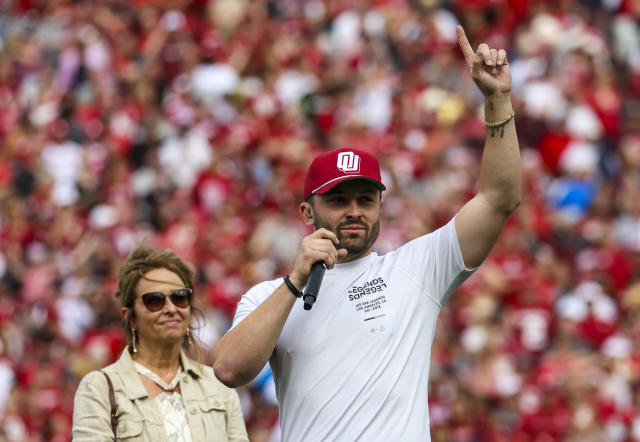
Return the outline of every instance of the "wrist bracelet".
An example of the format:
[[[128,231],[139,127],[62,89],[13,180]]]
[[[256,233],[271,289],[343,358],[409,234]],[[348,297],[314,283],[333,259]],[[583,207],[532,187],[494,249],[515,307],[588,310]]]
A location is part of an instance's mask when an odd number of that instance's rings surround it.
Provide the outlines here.
[[[491,136],[493,137],[496,129],[500,128],[501,132],[500,137],[503,138],[504,136],[504,126],[510,122],[514,117],[516,112],[512,111],[512,113],[503,120],[499,122],[493,123],[488,123],[485,118],[484,123],[486,127],[491,129]]]
[[[289,278],[288,274],[283,277],[285,283],[288,288],[296,298],[299,298],[303,296],[303,293],[296,288]]]

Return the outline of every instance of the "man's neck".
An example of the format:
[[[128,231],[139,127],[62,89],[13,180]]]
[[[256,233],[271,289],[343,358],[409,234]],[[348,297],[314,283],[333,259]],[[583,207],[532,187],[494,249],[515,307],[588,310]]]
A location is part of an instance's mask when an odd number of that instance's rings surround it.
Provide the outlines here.
[[[372,253],[372,249],[367,249],[366,251],[360,254],[356,255],[348,255],[343,258],[342,259],[337,261],[338,264],[344,264],[346,263],[355,261],[365,257],[371,254]]]

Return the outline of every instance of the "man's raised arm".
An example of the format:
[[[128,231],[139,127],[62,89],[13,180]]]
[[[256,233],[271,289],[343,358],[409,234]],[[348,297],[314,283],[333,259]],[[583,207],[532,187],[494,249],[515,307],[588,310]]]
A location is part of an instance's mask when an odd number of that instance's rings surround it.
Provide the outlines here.
[[[486,137],[482,158],[479,187],[479,192],[461,209],[456,217],[456,229],[465,265],[470,268],[479,266],[489,254],[511,212],[519,205],[521,196],[521,177],[519,147],[515,127],[513,110],[510,99],[511,77],[506,51],[489,48],[487,44],[480,44],[474,53],[462,27],[456,29],[460,46],[473,80],[485,97],[485,111]]]

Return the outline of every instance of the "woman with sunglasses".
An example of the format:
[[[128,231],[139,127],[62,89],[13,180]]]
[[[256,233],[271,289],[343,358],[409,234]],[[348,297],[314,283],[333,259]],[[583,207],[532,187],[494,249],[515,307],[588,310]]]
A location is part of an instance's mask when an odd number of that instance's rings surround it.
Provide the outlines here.
[[[135,441],[248,441],[237,392],[218,382],[211,368],[196,362],[198,346],[192,332],[193,316],[202,316],[200,310],[193,306],[193,273],[172,251],[140,246],[129,255],[119,272],[118,294],[122,307],[122,322],[129,343],[118,361],[100,370],[89,373],[82,379],[75,396],[72,436],[74,441],[130,440]]]

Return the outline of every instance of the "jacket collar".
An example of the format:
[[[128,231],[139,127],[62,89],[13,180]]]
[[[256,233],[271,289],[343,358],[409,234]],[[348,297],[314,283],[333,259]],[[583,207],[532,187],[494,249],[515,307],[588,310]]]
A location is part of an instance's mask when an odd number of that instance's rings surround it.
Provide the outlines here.
[[[184,372],[188,373],[191,377],[195,379],[199,379],[202,375],[202,369],[200,365],[196,363],[186,355],[183,349],[181,349],[180,356],[180,361],[183,368]]]
[[[126,346],[116,364],[118,371],[122,381],[125,393],[131,400],[144,398],[148,396],[148,393],[141,381],[133,363],[133,361],[127,347]],[[202,375],[200,366],[193,361],[181,350],[179,357],[184,372],[193,378],[198,379]]]

